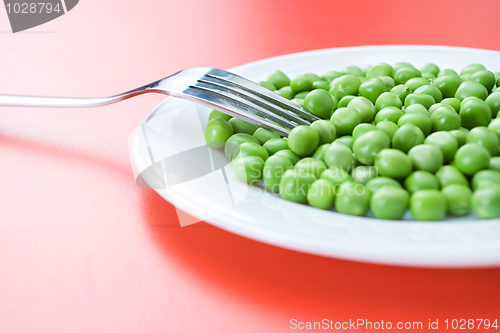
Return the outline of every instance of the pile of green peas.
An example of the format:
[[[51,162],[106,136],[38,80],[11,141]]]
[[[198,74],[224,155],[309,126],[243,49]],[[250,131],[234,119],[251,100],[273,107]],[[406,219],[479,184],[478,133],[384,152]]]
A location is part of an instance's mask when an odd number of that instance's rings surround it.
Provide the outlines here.
[[[393,64],[381,63],[365,68],[350,65],[341,71],[329,71],[320,76],[310,73],[299,75],[291,79],[279,70],[273,71],[261,85],[290,100],[321,119],[308,126],[296,126],[285,139],[273,132],[214,110],[210,114],[204,137],[210,146],[224,150],[238,178],[250,184],[263,184],[266,189],[288,200],[351,215],[362,216],[369,214],[382,219],[401,219],[409,209],[413,218],[422,221],[440,221],[447,215],[462,216],[472,211],[480,218],[500,218],[500,97],[500,72],[489,71],[482,64],[471,64],[458,73],[452,69],[440,69],[437,65],[429,63],[418,69],[407,62]]]

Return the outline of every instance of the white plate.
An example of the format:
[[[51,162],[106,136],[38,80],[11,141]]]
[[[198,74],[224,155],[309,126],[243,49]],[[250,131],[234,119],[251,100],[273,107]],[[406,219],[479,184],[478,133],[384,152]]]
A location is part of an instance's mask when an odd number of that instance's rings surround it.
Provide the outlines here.
[[[479,220],[471,216],[439,222],[388,221],[365,217],[355,217],[322,210],[286,201],[257,187],[252,187],[235,180],[230,167],[224,167],[227,178],[226,183],[221,169],[185,183],[172,185],[176,175],[171,173],[168,177],[171,186],[158,187],[155,182],[163,183],[165,168],[162,159],[205,144],[203,137],[203,129],[210,110],[182,100],[169,98],[155,108],[145,119],[134,136],[133,145],[133,159],[138,172],[144,171],[156,161],[157,171],[154,177],[146,176],[146,182],[155,187],[158,194],[181,210],[199,219],[239,235],[263,242],[298,251],[331,257],[368,262],[412,266],[445,267],[460,267],[491,266],[500,264],[500,219],[490,220]],[[265,80],[267,74],[276,69],[280,69],[290,77],[307,72],[320,74],[330,70],[339,70],[349,65],[366,66],[380,62],[394,63],[402,61],[410,62],[417,67],[432,61],[442,68],[460,70],[470,63],[481,63],[491,70],[500,70],[500,52],[465,48],[430,46],[368,46],[320,50],[287,55],[268,59],[229,69],[233,72],[257,81]],[[186,219],[185,214],[180,214],[181,225],[197,222]],[[194,165],[199,165],[196,161],[182,162],[187,169]],[[216,152],[213,158],[220,158],[221,152]]]

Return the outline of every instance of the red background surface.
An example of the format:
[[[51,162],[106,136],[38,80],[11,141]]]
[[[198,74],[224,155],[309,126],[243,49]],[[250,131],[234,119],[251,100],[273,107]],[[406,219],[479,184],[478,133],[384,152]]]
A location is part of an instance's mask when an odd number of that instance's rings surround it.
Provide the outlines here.
[[[496,268],[467,270],[405,268],[350,262],[296,253],[239,237],[203,223],[180,228],[174,208],[152,191],[136,187],[130,166],[127,142],[129,134],[163,97],[150,95],[98,109],[54,109],[0,108],[0,332],[290,332],[289,320],[318,321],[327,318],[336,321],[363,318],[373,321],[423,321],[425,328],[429,320],[453,318],[500,318],[500,270]],[[274,1],[268,0],[110,1],[82,0],[72,11],[58,19],[25,32],[11,34],[5,11],[0,7],[0,93],[75,96],[104,96],[128,90],[187,67],[204,66],[227,68],[267,57],[321,48],[383,44],[425,44],[462,46],[500,50],[499,25],[500,2],[496,0],[456,1]]]

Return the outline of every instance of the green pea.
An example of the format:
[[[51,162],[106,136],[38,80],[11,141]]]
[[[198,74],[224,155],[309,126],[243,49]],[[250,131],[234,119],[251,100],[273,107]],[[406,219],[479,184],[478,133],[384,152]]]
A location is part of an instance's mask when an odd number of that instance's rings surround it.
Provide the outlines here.
[[[393,67],[395,73],[396,72],[400,69],[403,68],[413,68],[415,67],[411,64],[406,62],[399,62],[395,64],[394,65]]]
[[[476,97],[484,101],[488,96],[488,92],[485,87],[481,84],[477,82],[473,81],[463,81],[465,82],[461,83],[455,94],[455,98],[456,98],[462,101],[468,97],[472,97],[470,96]]]
[[[500,151],[500,141],[497,133],[489,128],[480,126],[481,127],[476,127],[470,130],[470,132],[467,136],[466,143],[476,143],[484,147],[489,151],[492,156],[496,156]]]
[[[324,73],[320,78],[330,83],[335,79],[342,76],[343,74],[337,71],[331,71]]]
[[[424,65],[423,65],[421,69],[419,70],[422,72],[427,72],[431,73],[435,76],[437,76],[439,74],[440,70],[438,66],[432,63],[428,63]]]
[[[406,153],[412,148],[423,143],[425,138],[424,134],[420,128],[415,125],[408,123],[400,127],[394,134],[392,141],[392,147],[396,149],[400,150]]]
[[[407,113],[400,117],[398,121],[398,126],[402,126],[409,123],[415,125],[421,129],[425,136],[429,135],[431,131],[432,125],[431,119],[430,118],[428,114],[418,113]]]
[[[287,158],[283,156],[273,155],[266,160],[263,169],[263,180],[264,184],[268,190],[275,194],[279,194],[280,190],[280,182],[283,175],[287,170],[292,168],[293,166],[292,162]]]
[[[426,138],[424,142],[425,144],[429,144],[434,145],[442,151],[444,159],[444,163],[447,163],[453,160],[455,154],[458,149],[458,144],[457,140],[450,132],[446,131],[439,131],[433,133]]]
[[[290,84],[290,79],[282,72],[278,70],[275,70],[268,75],[267,80],[269,82],[273,84],[278,90],[282,88],[282,87],[289,86]]]
[[[420,87],[414,91],[416,94],[426,94],[432,96],[434,100],[438,103],[442,101],[443,97],[441,91],[435,86],[428,84],[430,85],[424,85]]]
[[[224,147],[225,143],[229,137],[233,135],[234,132],[231,123],[221,118],[217,117],[209,121],[206,126],[204,133],[205,140],[209,146],[216,149],[220,149]],[[232,120],[236,118],[230,119]]]
[[[314,158],[325,161],[324,160],[324,156],[326,152],[331,145],[332,144],[327,143],[326,144],[320,145],[315,151],[312,156],[312,158]]]
[[[456,130],[460,128],[462,124],[462,119],[459,114],[457,114],[455,110],[451,107],[445,104],[437,107],[435,111],[431,114],[430,118],[432,125],[432,131],[447,131]]]
[[[305,73],[307,74],[303,74],[308,76],[314,81],[321,80],[321,79],[317,74],[311,73]]]
[[[291,130],[288,137],[288,144],[291,150],[297,154],[301,156],[310,156],[314,152],[318,145],[319,141],[319,135],[317,131],[312,128],[304,125],[300,125]]]
[[[262,81],[258,83],[263,87],[272,91],[277,90],[277,87],[272,83],[268,81]]]
[[[280,183],[280,193],[281,197],[292,202],[307,203],[307,193],[310,186],[318,179],[315,175],[305,172],[305,173],[292,169],[286,170],[281,178]]]
[[[427,80],[431,81],[437,77],[433,74],[429,72],[421,72],[422,74],[422,78],[429,79]]]
[[[275,138],[279,138],[280,136],[276,133],[270,131],[263,128],[258,128],[253,134],[254,137],[259,141],[261,145],[265,144],[268,140]]]
[[[472,192],[468,186],[457,184],[453,184],[445,187],[441,190],[445,196],[447,200],[448,206],[448,212],[453,215],[459,216],[467,214],[470,210],[470,203],[472,195]]]
[[[488,126],[488,128],[496,133],[500,139],[500,118],[496,118],[495,120],[494,118]]]
[[[479,172],[475,173],[472,179],[472,187],[474,191],[479,190],[477,189],[485,187],[493,185],[494,184],[500,185],[500,172],[499,172],[495,170],[488,169],[484,169],[486,170],[477,171]]]
[[[353,179],[351,175],[345,170],[340,167],[331,167],[327,169],[321,174],[321,178],[329,180],[332,184],[337,185],[341,184],[347,181],[352,181]]]
[[[422,144],[414,147],[407,153],[413,163],[414,168],[417,170],[421,170],[428,171],[434,174],[443,164],[444,157],[442,151],[437,147],[433,145],[427,144]]]
[[[226,143],[224,146],[225,154],[227,158],[231,161],[236,157],[235,154],[239,154],[239,145],[243,143],[250,143],[258,145],[260,145],[259,141],[254,137],[246,133],[237,133],[228,138]]]
[[[365,188],[363,184],[352,182],[345,182],[336,190],[335,207],[338,212],[345,214],[353,215],[358,216],[364,216],[367,212],[369,208],[370,197],[371,195],[369,191]]]
[[[307,94],[304,100],[304,104],[305,108],[313,114],[319,117],[324,119],[326,118],[330,118],[332,114],[335,107],[334,101],[326,90],[320,89],[316,89]]]
[[[291,98],[291,102],[292,102],[302,107],[302,108],[306,108],[305,107],[304,99],[297,98],[293,98],[292,100]]]
[[[330,89],[330,87],[329,82],[322,80],[318,80],[313,82],[313,89],[320,89],[324,90],[328,92]]]
[[[399,128],[397,124],[391,121],[380,121],[382,122],[378,122],[376,125],[377,128],[382,130],[388,134],[391,140],[391,142],[395,133],[398,129]]]
[[[370,122],[374,119],[376,112],[374,104],[368,99],[364,97],[360,96],[361,97],[356,97],[352,99],[349,103],[347,107],[351,108],[359,112],[361,119],[361,123],[366,123]]]
[[[347,95],[357,95],[359,87],[360,87],[361,83],[360,79],[356,76],[349,74],[341,76],[337,79],[333,87],[331,88],[330,93],[340,99],[341,98]]]
[[[466,142],[466,138],[469,132],[470,131],[462,127],[460,129],[456,130],[449,131],[449,133],[453,135],[457,141],[459,147],[463,146]]]
[[[471,201],[471,205],[474,212],[477,216],[484,219],[495,218],[500,217],[500,186],[492,186],[479,189],[473,193]]]
[[[366,184],[368,180],[369,180],[378,176],[378,172],[376,168],[373,166],[358,166],[354,168],[352,172],[352,176],[354,180],[355,181],[359,183]]]
[[[389,148],[391,143],[390,137],[383,131],[378,129],[376,129],[367,132],[359,136],[354,142],[353,147],[353,151],[360,162],[366,165],[372,165],[374,161],[376,155],[383,149]]]
[[[405,84],[412,92],[419,88],[419,87],[430,84],[430,82],[428,79],[421,77],[416,77],[408,80]]]
[[[352,150],[348,146],[332,144],[325,153],[324,158],[325,163],[329,168],[334,167],[339,167],[347,171],[352,170],[354,163],[354,159]]]
[[[309,91],[313,89],[313,79],[307,74],[303,74],[297,76],[291,81],[290,86],[293,91],[295,94],[304,91]]]
[[[493,157],[490,159],[489,168],[489,169],[496,170],[496,171],[500,171],[500,157]]]
[[[276,153],[281,150],[289,149],[288,145],[288,141],[282,138],[272,138],[264,143],[263,147],[264,147],[270,156],[275,154]]]
[[[244,143],[239,144],[239,152],[236,150],[233,155],[233,159],[238,157],[240,155],[245,157],[248,156],[257,156],[261,158],[265,161],[269,158],[269,155],[266,149],[259,145],[254,143],[246,142],[242,142]]]
[[[233,118],[229,120],[229,124],[231,125],[234,130],[234,133],[246,133],[251,135],[260,127],[258,126],[250,123],[236,118]]]
[[[352,134],[353,142],[360,136],[365,133],[372,130],[376,129],[376,127],[374,125],[365,123],[361,123],[355,127]]]
[[[395,87],[396,84],[394,80],[391,76],[380,76],[379,79],[383,81],[386,87],[386,91],[390,91],[391,89]]]
[[[471,64],[467,66],[461,71],[460,75],[468,74],[472,74],[482,70],[484,70],[486,69],[483,65],[479,64]]]
[[[459,76],[457,72],[455,70],[451,69],[444,69],[439,72],[438,77],[450,75]]]
[[[334,125],[328,120],[318,120],[314,122],[313,122],[310,127],[314,129],[318,133],[319,137],[319,141],[318,145],[322,145],[326,143],[330,143],[334,141],[336,138],[336,129]]]
[[[262,177],[262,173],[265,162],[261,157],[253,155],[245,156],[240,155],[232,161],[233,171],[236,177],[240,180],[247,183],[252,184],[259,182]],[[251,145],[253,144],[245,143],[243,144]]]
[[[336,110],[331,117],[330,121],[334,124],[337,131],[337,136],[351,135],[353,130],[357,125],[361,123],[361,117],[359,112],[351,108],[343,107]]]
[[[396,94],[399,98],[402,103],[403,103],[407,95],[411,93],[411,91],[409,87],[405,85],[400,84],[391,89],[391,91],[389,92]]]
[[[441,188],[445,187],[452,184],[458,184],[463,185],[468,187],[469,183],[464,175],[457,167],[450,165],[443,165],[436,173],[436,177],[438,178]]]
[[[467,143],[458,149],[454,160],[458,169],[466,175],[472,175],[480,170],[488,168],[491,155],[487,149],[480,145],[475,143]]]
[[[410,199],[410,206],[411,212],[413,216],[416,220],[423,221],[435,221],[442,220],[446,216],[447,208],[447,200],[445,195],[441,192],[437,190],[433,189],[428,189],[415,192]]]
[[[355,98],[357,97],[353,95],[347,95],[343,97],[342,97],[338,103],[337,108],[347,107],[350,102]]]
[[[307,200],[310,205],[317,208],[324,209],[328,209],[333,205],[335,198],[334,186],[333,183],[326,179],[319,179],[314,181],[310,187],[307,196]]]
[[[359,90],[359,94],[364,97],[371,101],[374,104],[379,96],[383,93],[387,91],[386,84],[379,78],[372,78],[368,80],[367,80],[360,85]]]
[[[378,153],[374,160],[374,164],[378,169],[380,175],[394,178],[399,179],[404,178],[411,173],[412,169],[412,162],[410,158],[406,154],[401,151],[397,149],[387,148],[389,149],[384,149]]]
[[[385,186],[374,192],[372,196],[371,195],[370,206],[371,210],[376,217],[382,219],[398,220],[401,219],[407,210],[409,203],[410,195],[403,189],[389,186]]]
[[[468,129],[471,129],[478,126],[488,126],[490,122],[492,117],[491,110],[487,103],[480,99],[476,97],[470,97],[462,101],[460,109],[460,114],[462,126]]]
[[[375,107],[378,112],[384,108],[391,106],[401,109],[402,107],[402,103],[398,95],[395,94],[390,92],[383,92],[377,99],[375,103]]]
[[[405,99],[404,105],[407,107],[413,104],[420,104],[429,109],[435,102],[434,98],[432,96],[424,94],[409,94]]]
[[[275,93],[289,100],[290,100],[294,97],[294,93],[291,87],[290,86],[286,86],[273,92]]]
[[[414,68],[413,68],[405,67],[407,68],[402,68],[396,71],[394,75],[394,79],[397,84],[405,84],[409,79],[417,77],[421,77],[421,75],[420,71]]]
[[[490,71],[486,70],[482,70],[476,72],[472,74],[471,75],[469,79],[473,81],[477,82],[481,84],[486,88],[487,92],[493,91],[492,90],[495,85],[495,80],[496,82],[495,74]]]
[[[385,63],[379,63],[373,66],[372,66],[368,69],[366,73],[366,77],[370,79],[372,78],[376,78],[382,76],[392,76],[393,74],[393,67]]]
[[[375,123],[378,124],[379,122],[386,121],[391,121],[395,123],[397,123],[399,120],[403,115],[403,111],[397,107],[389,106],[382,109],[376,114],[375,119]]]
[[[302,92],[295,94],[294,99],[305,99],[305,97],[311,92],[309,91],[302,91]]]
[[[462,83],[463,81],[461,77],[457,75],[443,75],[445,76],[440,76],[434,80],[433,85],[437,87],[441,92],[444,98],[451,98],[455,97],[455,95],[459,87]]]
[[[389,177],[377,177],[375,178],[368,179],[368,180],[365,186],[369,190],[373,193],[374,193],[383,187],[391,187],[403,189],[400,183],[394,179]]]
[[[404,112],[407,113],[421,113],[427,116],[428,117],[430,117],[430,110],[427,110],[423,105],[419,104],[413,104],[405,108]]]
[[[351,136],[346,135],[341,137],[340,137],[336,139],[333,143],[334,144],[340,144],[344,145],[348,147],[352,150],[353,144],[353,137]]]
[[[233,117],[229,115],[224,113],[217,110],[212,110],[210,114],[209,115],[208,119],[209,121],[215,118],[220,118],[227,121],[231,119]]]
[[[321,173],[325,171],[326,169],[326,164],[321,160],[310,157],[309,157],[302,159],[296,163],[294,167],[296,171],[301,172],[308,172],[313,174],[318,178],[320,177]]]
[[[365,74],[359,67],[354,65],[352,65],[345,67],[342,71],[343,73],[348,74],[354,75],[357,76],[364,76]]]
[[[292,163],[294,165],[302,158],[290,149],[283,149],[278,151],[273,155],[275,155],[282,156],[288,158]]]
[[[458,113],[460,109],[461,101],[453,97],[454,98],[446,98],[441,101],[442,104],[445,104],[449,105]]]
[[[488,105],[490,108],[492,112],[492,114],[498,114],[496,113],[500,112],[500,91],[495,91],[488,96],[485,101]]]
[[[406,190],[413,194],[418,191],[428,189],[432,189],[439,190],[439,182],[437,177],[433,174],[427,171],[420,170],[412,173],[406,178],[404,183]]]

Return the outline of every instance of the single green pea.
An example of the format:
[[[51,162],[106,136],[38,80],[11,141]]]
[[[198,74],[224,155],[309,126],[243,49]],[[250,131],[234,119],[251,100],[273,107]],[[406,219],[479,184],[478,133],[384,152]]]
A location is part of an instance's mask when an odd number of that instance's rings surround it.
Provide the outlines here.
[[[431,131],[432,125],[431,119],[430,118],[428,114],[420,113],[405,113],[398,121],[398,126],[402,126],[406,124],[413,124],[421,129],[425,136],[429,135]]]
[[[386,88],[387,90],[385,83],[379,78],[372,78],[368,80],[367,80],[360,85],[359,90],[359,94],[364,97],[371,101],[374,104],[379,96],[383,93],[387,91]]]
[[[445,187],[441,190],[445,196],[447,200],[448,206],[448,212],[453,215],[459,216],[467,214],[470,210],[470,203],[472,195],[472,192],[468,186],[457,184],[453,184]]]
[[[417,94],[424,94],[432,96],[436,103],[438,103],[442,101],[443,97],[441,91],[435,86],[428,84],[430,85],[425,85],[421,86],[414,91]]]
[[[245,156],[240,155],[232,161],[233,171],[236,177],[240,180],[247,183],[252,184],[259,182],[262,177],[262,173],[265,162],[261,157],[253,155]],[[241,145],[247,144],[252,145],[253,144],[245,143]]]
[[[393,137],[395,133],[398,129],[399,128],[397,124],[391,121],[389,121],[385,120],[387,121],[382,121],[377,123],[376,126],[377,128],[387,133],[392,142]]]
[[[444,69],[439,72],[438,77],[450,75],[459,76],[459,75],[455,70],[451,69]]]
[[[492,114],[498,114],[496,113],[500,112],[500,91],[495,91],[488,96],[485,101],[488,105],[490,108],[492,112]]]
[[[292,202],[307,203],[307,195],[309,188],[318,178],[313,174],[305,172],[306,173],[301,173],[294,169],[290,169],[285,171],[280,181],[280,193],[281,197]]]
[[[500,157],[496,156],[498,157],[493,157],[490,159],[489,168],[490,169],[498,171],[500,171]]]
[[[290,79],[282,72],[278,70],[275,70],[268,75],[267,80],[269,82],[273,84],[278,90],[286,86],[290,86]]]
[[[291,150],[297,154],[301,156],[310,156],[314,152],[318,145],[319,141],[319,136],[318,132],[311,127],[303,125],[300,125],[291,130],[288,137],[288,144]]]
[[[491,121],[492,116],[490,108],[487,103],[480,99],[476,97],[470,97],[463,100],[461,104],[460,110],[460,114],[462,126],[468,129],[471,129],[478,126],[488,126]]]
[[[419,104],[413,104],[405,108],[404,112],[407,113],[421,113],[427,116],[428,117],[430,117],[430,110],[427,110],[423,105]],[[432,110],[432,107],[431,108]]]
[[[411,92],[410,88],[408,86],[401,84],[400,84],[391,89],[391,91],[389,92],[396,94],[399,98],[402,103],[403,103],[407,95],[409,95]]]
[[[327,167],[325,163],[321,160],[310,157],[309,157],[301,159],[299,162],[296,163],[294,167],[297,172],[302,173],[308,172],[313,174],[318,178],[320,177],[321,173],[325,171]]]
[[[486,170],[481,170],[474,174],[472,178],[472,189],[475,191],[479,189],[485,187],[490,186],[494,184],[500,185],[500,172],[499,172],[495,170],[488,169],[484,169]]]
[[[341,71],[345,74],[348,74],[358,76],[364,76],[365,74],[363,70],[357,66],[353,65],[351,65],[346,67]]]
[[[351,135],[353,130],[357,125],[361,123],[361,117],[359,112],[354,109],[346,107],[341,107],[336,110],[331,117],[330,121],[334,124],[337,131],[337,136]]]
[[[450,132],[446,131],[439,131],[431,134],[425,139],[424,143],[434,145],[442,151],[444,159],[444,163],[447,163],[453,160],[455,154],[458,149],[458,144],[457,140]]]
[[[394,75],[394,79],[397,84],[405,84],[409,79],[417,77],[421,77],[421,75],[420,71],[414,68],[413,68],[405,67],[407,68],[402,68],[396,71]]]
[[[470,96],[476,97],[484,101],[488,96],[488,92],[485,87],[481,84],[477,82],[473,81],[463,81],[465,82],[461,83],[457,90],[454,97],[462,101],[468,97],[472,97]]]
[[[374,161],[376,155],[383,149],[389,148],[391,143],[390,137],[383,131],[378,129],[374,129],[363,134],[358,137],[354,142],[353,147],[353,151],[360,162],[366,165],[372,165]]]
[[[416,220],[423,221],[435,221],[442,220],[446,216],[447,210],[447,201],[446,197],[443,193],[438,190],[432,189],[416,191],[410,198],[410,209],[413,216]]]
[[[355,181],[359,183],[366,184],[370,179],[375,178],[378,176],[378,172],[376,168],[373,166],[358,166],[354,168],[352,172],[352,176],[354,180]]]
[[[386,87],[386,91],[389,91],[396,86],[396,84],[394,80],[391,76],[380,76],[379,79],[383,81]]]
[[[278,151],[273,155],[275,155],[282,156],[288,158],[292,163],[294,165],[302,158],[290,149],[283,149]]]
[[[295,94],[294,99],[305,99],[305,97],[311,92],[309,91],[302,91],[302,92]]]
[[[368,212],[371,193],[367,190],[363,184],[352,182],[345,182],[336,188],[335,209],[340,213],[358,216],[363,216]]]
[[[407,62],[399,62],[393,65],[394,72],[402,68],[413,68],[415,67],[411,64]]]
[[[364,97],[360,96],[352,99],[349,103],[347,107],[351,108],[359,112],[361,119],[361,123],[366,123],[370,122],[374,119],[376,112],[374,104],[368,99]]]
[[[477,216],[484,219],[495,218],[500,218],[500,185],[496,185],[498,186],[493,186],[482,188],[474,192],[471,199],[471,205],[474,212]]]
[[[409,94],[405,99],[404,105],[407,107],[413,104],[420,104],[429,109],[435,102],[434,98],[432,96],[424,94]]]
[[[457,141],[459,147],[463,146],[466,142],[466,138],[469,132],[470,131],[466,129],[462,127],[461,129],[449,131],[450,135],[451,133]]]
[[[263,128],[258,128],[253,134],[254,137],[258,140],[261,145],[265,144],[268,140],[281,137],[276,133],[275,133]]]
[[[444,98],[454,98],[457,91],[459,87],[462,83],[463,81],[460,76],[456,75],[443,75],[445,76],[440,76],[433,81],[433,85],[437,87],[441,92]]]
[[[455,110],[451,107],[445,104],[436,108],[434,112],[431,114],[430,118],[432,125],[432,131],[447,131],[456,130],[460,128],[462,124],[462,119],[459,114],[457,114]]]
[[[290,86],[293,91],[295,94],[304,91],[309,91],[313,89],[313,79],[307,74],[303,74],[297,76],[291,81]]]
[[[327,169],[321,174],[321,179],[327,179],[335,185],[339,185],[347,181],[352,181],[353,179],[352,177],[347,171],[340,167],[331,167]]]
[[[471,129],[466,139],[466,143],[476,143],[484,147],[489,151],[492,156],[496,156],[500,151],[500,141],[497,133],[489,128],[480,126]]]
[[[286,157],[277,155],[273,155],[266,160],[263,169],[263,180],[264,184],[268,190],[275,194],[279,194],[280,190],[280,182],[283,175],[287,170],[293,168],[292,162]]]
[[[461,101],[453,97],[451,98],[446,98],[441,101],[441,104],[445,104],[449,105],[458,113],[460,109]]]
[[[244,142],[240,144],[239,145],[239,153],[237,149],[233,154],[233,160],[240,156],[240,155],[244,157],[249,156],[257,156],[261,158],[265,161],[269,158],[269,155],[266,149],[259,145],[254,143],[248,142]]]
[[[384,149],[377,154],[374,161],[374,165],[378,168],[378,171],[381,176],[385,176],[394,178],[399,179],[404,178],[411,173],[412,169],[412,162],[409,156],[397,149],[387,148],[389,149]]]
[[[393,187],[402,189],[402,187],[400,183],[394,179],[389,177],[377,177],[375,178],[371,178],[367,180],[365,187],[373,193],[374,193],[380,189],[380,188],[388,186],[389,187]]]
[[[334,187],[333,183],[326,179],[318,179],[312,183],[309,189],[307,196],[307,200],[310,205],[314,207],[322,209],[326,209],[330,208],[333,204],[335,199],[335,194]]]
[[[331,88],[330,93],[340,99],[347,95],[357,95],[361,84],[361,82],[358,77],[350,74],[341,76],[337,79],[333,87]]]
[[[422,74],[422,78],[427,79],[431,82],[437,77],[433,74],[429,72],[421,72]]]
[[[348,147],[343,145],[337,144],[332,144],[325,153],[324,158],[325,163],[329,168],[334,167],[339,167],[347,171],[351,171],[354,166],[354,158],[352,150]]]
[[[396,149],[400,150],[406,153],[412,148],[423,143],[425,138],[424,134],[420,128],[413,124],[407,123],[398,128],[394,135],[392,139],[392,147]]]
[[[436,76],[439,74],[440,70],[440,69],[436,64],[430,63],[426,63],[428,64],[423,65],[421,69],[419,70],[422,72],[429,72]]]
[[[312,156],[312,158],[315,158],[324,161],[324,156],[326,152],[331,145],[332,144],[327,143],[319,146],[315,151]]]
[[[262,81],[258,83],[260,84],[258,85],[260,85],[265,88],[270,90],[273,91],[277,90],[277,87],[272,83],[268,81]]]
[[[415,169],[420,170],[428,171],[434,174],[443,164],[444,159],[442,151],[437,147],[433,145],[427,144],[422,144],[414,147],[407,153],[412,162]]]
[[[258,126],[250,123],[237,118],[233,118],[228,121],[229,123],[232,127],[234,131],[234,133],[246,133],[251,135],[260,127]]]
[[[405,84],[412,92],[419,88],[419,87],[430,84],[430,82],[428,79],[421,77],[416,77],[408,80]]]
[[[336,129],[332,122],[328,120],[318,120],[313,122],[310,126],[312,128],[317,132],[319,136],[319,140],[318,145],[322,145],[326,143],[330,143],[334,141],[336,138]]]
[[[480,145],[475,143],[467,143],[458,149],[454,160],[458,169],[466,175],[472,175],[480,170],[488,168],[491,157],[490,153],[487,149]]]
[[[376,129],[376,128],[374,125],[365,123],[361,123],[355,127],[352,134],[353,142],[354,143],[357,138],[363,134],[369,131]]]
[[[254,137],[246,133],[237,133],[228,138],[226,143],[224,146],[225,154],[229,161],[232,161],[237,154],[239,154],[239,145],[243,143],[250,143],[258,145],[260,145],[259,141]]]
[[[373,66],[372,66],[368,69],[366,73],[366,77],[370,79],[372,78],[376,78],[382,76],[392,76],[393,74],[393,67],[385,63],[379,63]]]
[[[218,149],[224,148],[225,142],[232,136],[234,132],[231,123],[221,118],[217,117],[209,121],[206,126],[204,133],[205,140],[209,146],[213,148]]]
[[[336,139],[332,144],[340,144],[349,147],[352,151],[353,143],[353,137],[348,135],[346,135]]]
[[[457,167],[450,165],[443,165],[436,173],[436,177],[438,178],[441,188],[443,188],[452,184],[458,184],[463,185],[468,187],[469,183],[464,175]]]
[[[371,210],[376,217],[381,219],[400,220],[408,209],[410,196],[406,190],[399,188],[389,186],[385,186],[374,192],[372,196],[371,195],[370,206]]]
[[[389,106],[382,109],[376,114],[375,119],[375,123],[377,124],[383,121],[391,121],[395,123],[397,123],[399,120],[403,115],[403,111],[399,108],[393,106]]]
[[[321,74],[321,78],[329,83],[330,83],[335,79],[342,76],[343,74],[337,71],[330,71],[328,72],[327,72],[322,75]]]
[[[305,107],[304,99],[297,98],[293,98],[292,100],[291,98],[291,102],[292,102],[302,107],[302,108],[306,108]]]
[[[460,74],[461,75],[468,74],[472,74],[482,70],[484,70],[486,69],[483,65],[479,64],[471,64],[465,67],[464,67]]]
[[[313,89],[320,89],[324,90],[328,92],[330,89],[330,87],[329,82],[328,82],[324,80],[318,80],[313,82]]]
[[[401,109],[402,107],[402,103],[398,95],[395,94],[390,92],[383,92],[377,99],[375,103],[375,107],[378,112],[384,108],[391,106]]]
[[[496,133],[500,139],[500,118],[496,118],[495,120],[494,118],[488,126],[488,128]]]
[[[337,107],[340,108],[347,107],[350,102],[355,98],[357,97],[353,95],[345,95],[347,96],[342,97],[338,103]]]
[[[494,73],[490,71],[486,70],[482,70],[476,72],[472,74],[471,75],[469,79],[473,81],[477,82],[481,84],[486,88],[487,92],[493,91],[492,90],[495,85],[496,78]]]
[[[418,191],[428,189],[432,189],[439,190],[439,182],[437,177],[433,174],[427,171],[422,170],[418,170],[410,174],[405,180],[404,184],[406,190],[412,194]]]
[[[288,141],[282,138],[272,138],[264,143],[263,147],[264,147],[270,156],[275,154],[276,153],[281,150],[289,149],[288,145]]]
[[[292,100],[294,96],[294,93],[291,87],[290,86],[286,86],[273,92],[289,100]]]
[[[210,114],[209,115],[208,119],[209,121],[215,118],[220,118],[227,121],[231,119],[233,117],[229,115],[224,113],[217,110],[212,110]]]
[[[320,89],[316,89],[307,94],[304,100],[304,105],[307,110],[318,117],[323,119],[330,118],[333,112],[335,106],[334,101],[326,90]]]

